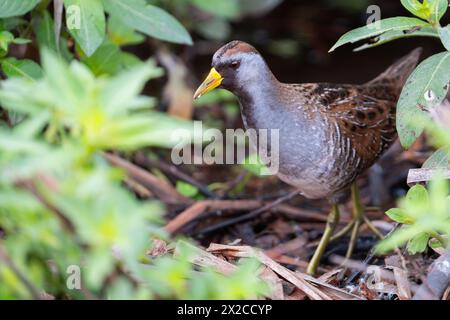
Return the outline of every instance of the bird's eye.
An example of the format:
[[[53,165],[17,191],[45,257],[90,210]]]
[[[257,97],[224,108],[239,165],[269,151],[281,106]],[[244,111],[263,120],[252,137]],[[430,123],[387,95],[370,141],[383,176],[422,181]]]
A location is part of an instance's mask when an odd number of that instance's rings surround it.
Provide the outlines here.
[[[239,68],[240,64],[240,62],[238,61],[233,61],[233,63],[232,61],[230,65],[231,67],[231,68],[235,69],[235,70]]]

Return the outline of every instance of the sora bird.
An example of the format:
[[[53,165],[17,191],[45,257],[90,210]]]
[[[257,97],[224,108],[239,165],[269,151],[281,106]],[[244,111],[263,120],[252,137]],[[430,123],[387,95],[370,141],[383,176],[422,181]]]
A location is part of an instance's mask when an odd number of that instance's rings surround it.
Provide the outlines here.
[[[356,242],[359,228],[364,223],[381,238],[382,236],[364,215],[355,181],[358,176],[374,164],[386,149],[390,147],[397,137],[395,124],[396,104],[403,86],[418,62],[421,51],[420,47],[397,62],[373,80],[362,85],[319,83],[288,84],[278,81],[259,52],[251,45],[241,41],[233,41],[220,48],[214,55],[210,73],[194,95],[195,99],[218,87],[231,91],[239,100],[244,126],[248,129],[277,129],[279,133],[279,168],[277,175],[283,181],[297,188],[303,196],[313,199],[326,198],[330,201],[332,208],[322,237],[308,267],[308,273],[314,274],[329,242],[350,232],[351,235],[346,257],[350,257]],[[350,190],[353,202],[353,221],[333,236],[339,220],[338,204]]]

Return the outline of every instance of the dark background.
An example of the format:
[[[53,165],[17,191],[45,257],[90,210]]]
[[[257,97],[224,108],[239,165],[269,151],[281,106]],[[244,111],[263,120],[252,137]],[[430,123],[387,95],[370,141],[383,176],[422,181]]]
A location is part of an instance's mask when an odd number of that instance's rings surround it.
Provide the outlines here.
[[[397,16],[412,16],[401,4],[399,0],[371,1],[362,0],[344,1],[323,0],[307,1],[286,0],[272,11],[261,17],[247,17],[233,24],[232,36],[228,40],[242,40],[251,43],[263,54],[276,76],[283,82],[320,82],[361,83],[369,80],[379,74],[393,62],[418,46],[425,47],[423,58],[442,50],[442,46],[438,39],[418,37],[394,41],[381,46],[360,52],[352,52],[354,48],[358,47],[359,43],[338,48],[334,53],[327,53],[333,44],[346,32],[358,27],[365,25],[368,18],[366,11],[369,5],[375,4],[380,6],[382,19]],[[200,78],[209,70],[211,56],[223,43],[210,43],[207,50],[196,55],[192,62],[196,72],[196,76]],[[202,39],[194,35],[194,41],[202,43]]]

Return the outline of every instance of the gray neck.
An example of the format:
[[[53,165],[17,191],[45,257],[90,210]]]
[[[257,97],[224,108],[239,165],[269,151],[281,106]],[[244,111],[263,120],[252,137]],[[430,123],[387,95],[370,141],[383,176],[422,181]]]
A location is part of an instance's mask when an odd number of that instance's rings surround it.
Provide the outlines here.
[[[231,90],[239,99],[244,108],[253,108],[257,105],[260,108],[268,107],[272,105],[270,102],[277,98],[279,94],[278,89],[280,83],[273,74],[261,56],[255,55],[251,62],[243,65],[239,70],[238,77],[237,86]]]

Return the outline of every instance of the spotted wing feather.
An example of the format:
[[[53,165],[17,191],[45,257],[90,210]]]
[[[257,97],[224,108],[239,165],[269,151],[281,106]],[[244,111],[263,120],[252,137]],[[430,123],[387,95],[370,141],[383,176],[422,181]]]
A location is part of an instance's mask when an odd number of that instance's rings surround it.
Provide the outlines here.
[[[335,130],[340,130],[339,135],[350,139],[351,146],[355,149],[357,155],[360,159],[360,171],[366,169],[372,165],[386,149],[390,147],[395,140],[397,136],[395,125],[396,104],[399,94],[399,90],[383,84],[367,86],[336,86],[331,84],[329,85],[317,85],[314,95],[317,100],[316,106],[319,106],[319,111],[335,124]]]

